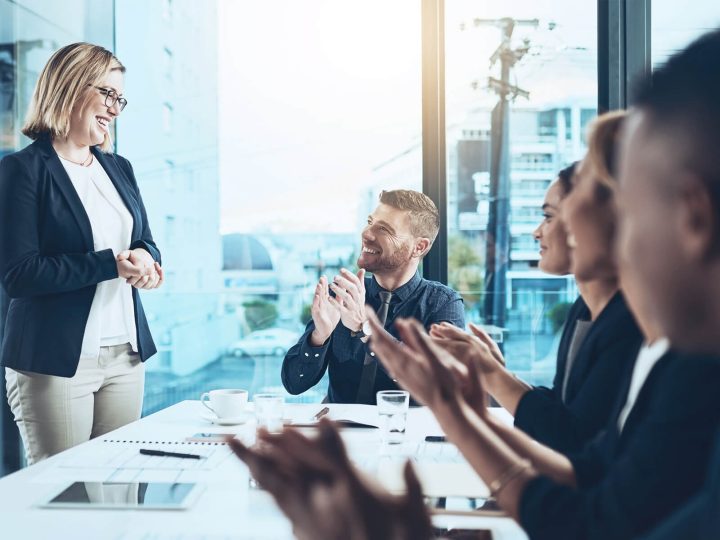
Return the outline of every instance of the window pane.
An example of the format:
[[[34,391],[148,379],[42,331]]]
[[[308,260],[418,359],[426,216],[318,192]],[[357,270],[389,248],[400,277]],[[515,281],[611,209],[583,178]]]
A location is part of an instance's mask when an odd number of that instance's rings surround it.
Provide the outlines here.
[[[582,157],[585,150],[586,124],[596,115],[597,92],[596,5],[570,0],[553,2],[460,0],[446,3],[446,97],[448,186],[449,282],[465,297],[467,320],[483,324],[502,341],[508,367],[530,383],[549,383],[554,373],[559,335],[569,305],[578,294],[571,276],[549,276],[538,270],[539,247],[531,235],[542,219],[542,205],[545,190],[561,168]],[[517,60],[503,77],[503,35],[508,37],[506,56]],[[506,116],[498,106],[499,92],[510,92]]]
[[[0,0],[0,158],[23,148],[31,142],[20,131],[39,74],[52,53],[60,47],[79,41],[89,41],[111,48],[113,35],[112,0],[69,0],[65,3],[48,0]],[[20,438],[4,396],[0,401],[0,475],[11,472],[21,463]],[[8,308],[9,300],[0,286],[0,341],[2,337],[3,320]]]
[[[342,266],[355,269],[362,227],[381,190],[402,187],[421,189],[421,151],[420,3],[416,0],[343,2],[329,0],[201,3],[186,1],[148,3],[140,0],[116,2],[117,53],[127,67],[126,92],[129,104],[119,124],[118,148],[133,163],[166,273],[164,288],[142,295],[159,354],[147,363],[145,414],[184,399],[198,399],[202,391],[226,387],[249,389],[251,393],[283,390],[279,374],[284,355],[304,331],[314,288],[320,274],[332,277]],[[319,402],[327,392],[325,381],[306,394],[288,399]]]
[[[720,4],[715,0],[697,0],[692,3],[692,9],[678,9],[678,3],[673,0],[653,0],[651,11],[651,45],[652,65],[656,66],[664,62],[671,55],[687,45],[702,34],[720,27]]]

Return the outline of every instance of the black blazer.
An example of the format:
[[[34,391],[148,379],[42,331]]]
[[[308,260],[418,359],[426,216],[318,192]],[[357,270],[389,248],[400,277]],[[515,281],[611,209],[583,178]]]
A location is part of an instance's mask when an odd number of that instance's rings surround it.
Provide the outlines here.
[[[521,523],[532,539],[607,539],[620,540],[641,535],[657,525],[701,488],[708,470],[714,438],[720,422],[720,393],[716,389],[720,374],[720,358],[684,355],[671,351],[658,361],[647,378],[627,419],[622,432],[618,431],[617,420],[627,398],[628,380],[605,431],[579,454],[570,457],[575,472],[578,489],[563,486],[541,476],[528,483],[522,495],[519,510]]]
[[[519,402],[515,417],[515,425],[539,441],[561,452],[576,452],[597,435],[606,425],[625,382],[631,377],[634,363],[643,340],[642,334],[626,304],[622,292],[617,292],[592,324],[579,349],[568,376],[566,400],[562,400],[562,390],[569,349],[577,320],[589,320],[590,313],[582,298],[578,298],[569,313],[559,346],[557,370],[552,388],[537,387],[527,392]]]
[[[19,152],[4,157],[0,163],[0,282],[5,292],[10,298],[0,356],[0,364],[19,370],[72,378],[77,369],[85,329],[97,283],[118,277],[114,254],[111,249],[94,251],[92,229],[86,212],[78,195],[48,138],[43,137]],[[133,218],[130,249],[143,247],[160,263],[160,254],[152,238],[146,214],[131,165],[127,160],[114,154],[105,154],[93,147],[94,155],[109,176]],[[132,288],[139,357],[144,361],[156,352],[137,289]]]
[[[717,438],[709,476],[702,491],[696,495],[693,499],[646,536],[642,536],[643,540],[703,540],[720,538],[720,432]]]

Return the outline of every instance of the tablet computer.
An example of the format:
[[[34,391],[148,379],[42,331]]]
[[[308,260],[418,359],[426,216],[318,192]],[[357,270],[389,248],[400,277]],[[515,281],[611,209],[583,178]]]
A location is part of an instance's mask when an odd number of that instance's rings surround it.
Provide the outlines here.
[[[43,508],[78,508],[127,509],[180,510],[189,508],[197,498],[202,490],[201,484],[189,483],[139,482],[129,483],[100,482],[74,482],[64,487],[49,498],[41,502],[39,506]]]

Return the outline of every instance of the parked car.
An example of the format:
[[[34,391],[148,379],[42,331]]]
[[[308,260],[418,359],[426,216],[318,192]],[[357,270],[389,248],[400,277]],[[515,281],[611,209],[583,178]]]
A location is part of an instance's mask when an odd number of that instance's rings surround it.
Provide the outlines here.
[[[272,328],[252,332],[242,339],[232,344],[228,349],[228,354],[235,356],[284,356],[289,348],[296,343],[300,336],[298,333],[281,328]]]

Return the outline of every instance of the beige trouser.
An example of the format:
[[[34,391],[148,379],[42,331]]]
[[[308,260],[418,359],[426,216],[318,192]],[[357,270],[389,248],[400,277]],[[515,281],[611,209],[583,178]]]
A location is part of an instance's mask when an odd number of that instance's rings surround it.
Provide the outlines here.
[[[23,440],[28,464],[32,464],[64,450],[139,419],[142,406],[145,371],[138,354],[133,352],[129,344],[101,347],[98,358],[81,358],[76,375],[69,378],[5,369],[8,401]]]

